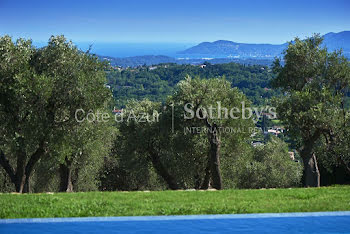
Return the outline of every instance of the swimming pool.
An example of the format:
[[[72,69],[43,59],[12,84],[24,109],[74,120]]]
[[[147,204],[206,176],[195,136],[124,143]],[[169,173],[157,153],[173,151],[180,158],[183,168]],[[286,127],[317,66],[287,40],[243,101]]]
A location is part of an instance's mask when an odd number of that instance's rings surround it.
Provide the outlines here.
[[[105,233],[175,233],[231,233],[235,232],[246,233],[350,233],[350,212],[312,212],[308,213],[290,213],[268,214],[207,215],[169,216],[149,216],[127,217],[104,217],[82,218],[56,218],[34,219],[6,219],[0,220],[0,233],[34,233]]]

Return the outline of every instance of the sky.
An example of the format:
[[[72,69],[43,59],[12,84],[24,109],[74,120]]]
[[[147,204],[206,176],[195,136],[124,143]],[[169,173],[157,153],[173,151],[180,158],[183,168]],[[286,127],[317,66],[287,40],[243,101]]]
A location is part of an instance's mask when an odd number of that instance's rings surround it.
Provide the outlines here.
[[[259,1],[247,0],[222,0],[210,1],[180,0],[166,1],[152,0],[138,1],[134,0],[96,1],[86,0],[82,1],[64,0],[28,0],[24,1],[16,0],[0,0],[0,35],[8,34],[16,38],[20,37],[31,38],[35,41],[47,41],[51,35],[63,34],[68,38],[76,42],[92,42],[165,43],[197,43],[205,41],[228,40],[244,43],[263,43],[280,44],[291,40],[296,36],[303,38],[316,32],[322,34],[350,30],[350,1],[338,0],[327,1],[323,0],[311,1],[299,0],[287,1],[281,0],[277,1],[263,0]]]

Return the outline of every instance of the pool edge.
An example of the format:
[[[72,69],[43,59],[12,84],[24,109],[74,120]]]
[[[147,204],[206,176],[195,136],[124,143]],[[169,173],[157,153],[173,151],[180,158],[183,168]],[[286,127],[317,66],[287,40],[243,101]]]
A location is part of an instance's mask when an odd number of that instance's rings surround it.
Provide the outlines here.
[[[333,216],[350,216],[350,211],[331,211],[329,212],[302,212],[280,213],[264,213],[242,214],[230,214],[190,215],[180,215],[158,216],[129,216],[107,217],[76,217],[54,218],[30,218],[8,219],[0,219],[0,224],[30,223],[49,223],[72,222],[100,222],[123,221],[151,221],[174,220],[190,220],[223,219],[234,219],[267,218],[299,217],[310,217]]]

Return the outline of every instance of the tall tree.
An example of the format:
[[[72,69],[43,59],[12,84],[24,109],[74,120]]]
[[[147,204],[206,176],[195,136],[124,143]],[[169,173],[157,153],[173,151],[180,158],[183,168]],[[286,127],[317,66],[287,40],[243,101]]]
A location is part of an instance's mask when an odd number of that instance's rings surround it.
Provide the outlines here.
[[[240,147],[250,134],[249,129],[253,126],[252,115],[242,118],[242,107],[247,108],[248,102],[244,95],[235,88],[231,88],[231,84],[223,79],[215,79],[205,80],[188,78],[184,81],[179,83],[174,96],[168,98],[165,106],[145,100],[140,102],[134,101],[129,103],[120,118],[124,119],[117,125],[121,135],[117,138],[116,147],[120,150],[116,155],[124,160],[137,161],[140,167],[146,168],[149,161],[157,173],[166,183],[170,189],[189,188],[197,188],[207,189],[211,180],[214,188],[222,190],[222,183],[220,161],[221,148]],[[185,110],[191,106],[194,113],[193,118],[186,118],[189,113]],[[149,115],[148,119],[154,120],[154,112],[158,116],[155,121],[147,121],[140,116]],[[236,111],[233,118],[229,113],[232,108]],[[226,132],[221,128],[228,128],[230,132]],[[222,110],[220,112],[217,105],[221,105]],[[196,113],[200,113],[199,119]],[[140,161],[146,164],[140,165]],[[206,108],[208,113],[204,114]]]
[[[42,157],[50,155],[50,143],[59,142],[65,134],[78,124],[75,118],[76,109],[93,110],[102,107],[110,95],[108,89],[104,88],[105,80],[104,70],[105,65],[99,61],[97,57],[78,50],[71,42],[66,40],[63,36],[51,37],[47,46],[39,49],[33,46],[31,40],[18,39],[15,44],[9,36],[0,37],[0,119],[1,123],[0,132],[0,164],[9,176],[17,192],[29,192],[30,176],[35,166]]]
[[[103,122],[103,120],[90,122],[91,121],[86,121],[82,122],[67,132],[62,141],[55,145],[56,150],[55,151],[60,179],[59,192],[73,192],[75,185],[79,179],[81,172],[89,163],[90,160],[94,162],[89,164],[91,165],[90,174],[95,171],[95,176],[98,176],[97,172],[102,167],[103,159],[108,155],[111,148],[111,143],[113,139],[115,128],[111,126],[110,121]],[[107,110],[103,113],[108,113]],[[95,180],[92,177],[91,180]],[[89,182],[93,184],[93,181]]]
[[[133,166],[137,165],[142,168],[137,169],[147,168],[148,162],[152,165],[158,175],[163,179],[170,189],[179,189],[179,185],[173,174],[171,174],[167,162],[163,156],[169,152],[168,148],[171,136],[164,135],[164,129],[159,119],[161,111],[161,107],[160,103],[156,103],[146,100],[140,102],[130,101],[129,103],[120,116],[115,116],[118,122],[119,135],[116,140],[117,156],[119,155],[123,160],[134,161],[139,161]]]
[[[197,129],[202,133],[206,133],[208,145],[208,155],[206,171],[204,178],[202,182],[201,188],[208,188],[210,178],[214,189],[222,189],[222,179],[220,165],[220,159],[221,149],[224,145],[231,147],[237,147],[251,134],[253,113],[249,107],[249,103],[244,94],[240,92],[237,88],[232,88],[230,83],[223,78],[217,79],[202,80],[198,78],[193,78],[187,77],[187,79],[179,83],[177,91],[173,97],[172,100],[177,111],[183,112],[182,120],[181,131],[186,132],[185,128],[194,130],[190,134],[198,134]]]
[[[315,153],[315,148],[323,136],[331,136],[331,133],[339,130],[339,122],[343,118],[346,111],[343,101],[348,94],[345,91],[349,85],[349,63],[345,57],[338,51],[332,53],[328,53],[326,48],[321,48],[322,38],[318,35],[314,35],[313,37],[302,40],[296,38],[294,42],[289,43],[288,49],[284,52],[284,66],[281,65],[278,59],[275,61],[274,70],[278,75],[272,82],[273,86],[281,89],[285,94],[277,100],[277,109],[279,116],[286,126],[291,136],[298,142],[300,147],[299,151],[304,163],[304,170],[303,177],[305,186],[320,186],[320,173],[318,168],[317,157]]]

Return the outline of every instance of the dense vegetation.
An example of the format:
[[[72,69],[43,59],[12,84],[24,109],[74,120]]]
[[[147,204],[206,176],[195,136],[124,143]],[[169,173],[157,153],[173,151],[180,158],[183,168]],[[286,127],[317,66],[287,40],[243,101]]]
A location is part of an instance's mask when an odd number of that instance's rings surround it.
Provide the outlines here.
[[[321,46],[323,40],[318,34],[313,37],[303,40],[296,38],[295,43],[290,43],[284,57],[284,66],[281,65],[279,60],[275,60],[274,70],[278,75],[272,82],[272,86],[283,89],[284,95],[275,101],[280,118],[289,130],[289,134],[297,143],[304,165],[304,184],[307,186],[320,186],[321,178],[318,161],[319,157],[316,153],[316,148],[323,148],[324,154],[320,157],[330,158],[346,168],[348,174],[350,174],[349,161],[350,163],[350,154],[348,148],[350,144],[349,85],[350,87],[350,70],[349,61],[343,56],[341,51],[329,52]]]
[[[108,151],[108,141],[104,140],[106,133],[109,140],[112,135],[102,122],[78,122],[74,117],[77,109],[92,110],[103,110],[110,99],[110,92],[105,86],[104,64],[99,61],[97,57],[79,51],[71,42],[67,42],[63,36],[51,37],[47,46],[39,49],[34,47],[30,40],[19,39],[14,44],[9,36],[0,37],[0,91],[1,95],[0,106],[0,140],[1,144],[0,153],[0,164],[2,168],[2,174],[6,173],[6,180],[2,179],[6,188],[8,183],[12,184],[10,190],[21,192],[35,191],[39,189],[50,190],[50,180],[54,175],[53,171],[59,167],[60,191],[72,191],[72,172],[74,168],[79,171],[75,165],[79,165],[79,170],[91,166],[93,160],[93,168],[101,163],[103,155]],[[89,183],[94,183],[93,178],[88,178]],[[91,175],[92,170],[85,176]]]
[[[62,36],[51,37],[47,46],[42,48],[35,48],[29,40],[20,39],[15,42],[8,36],[0,37],[0,144],[0,191],[5,192],[89,191],[190,189],[277,188],[308,186],[337,183],[342,178],[341,183],[349,183],[350,167],[349,145],[350,140],[349,89],[350,62],[339,52],[330,53],[320,47],[322,40],[318,35],[307,40],[297,40],[289,45],[285,53],[283,66],[277,59],[273,68],[258,65],[248,66],[233,63],[197,66],[189,65],[163,64],[154,67],[144,66],[119,70],[104,63],[97,57],[79,50]],[[275,137],[262,131],[273,124],[287,130]],[[290,160],[291,149],[300,157],[296,160]],[[123,109],[112,115],[113,104]],[[261,146],[252,145],[258,138]],[[276,114],[279,119],[269,119]]]
[[[128,99],[135,99],[140,100],[147,98],[152,101],[164,102],[167,96],[171,95],[176,85],[179,81],[184,80],[186,76],[194,77],[198,76],[204,79],[223,77],[231,83],[232,87],[237,87],[256,105],[261,105],[267,102],[267,99],[278,94],[278,91],[270,89],[269,82],[274,76],[271,70],[266,66],[256,65],[248,66],[236,63],[216,64],[206,63],[202,65],[190,65],[162,64],[155,66],[143,66],[135,68],[129,68],[120,70],[115,70],[107,72],[108,85],[110,85],[118,107],[124,107]]]

